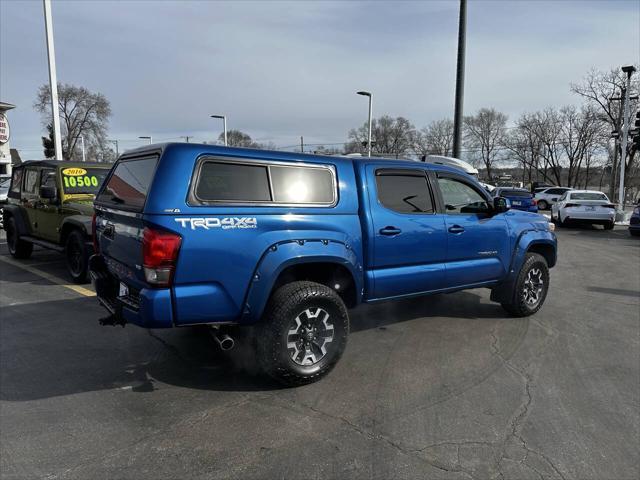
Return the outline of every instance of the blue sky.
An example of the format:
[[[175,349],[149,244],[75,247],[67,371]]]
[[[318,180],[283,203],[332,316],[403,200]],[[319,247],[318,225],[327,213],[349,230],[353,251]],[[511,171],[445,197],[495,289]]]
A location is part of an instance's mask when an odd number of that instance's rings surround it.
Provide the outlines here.
[[[154,140],[177,139],[182,135],[192,135],[196,141],[216,139],[221,123],[208,118],[211,113],[227,113],[230,128],[245,130],[255,138],[282,146],[297,144],[302,134],[309,143],[344,142],[349,129],[366,120],[366,99],[354,94],[362,88],[374,92],[374,114],[404,115],[420,128],[436,118],[452,117],[457,36],[458,1],[369,2],[189,1],[53,1],[53,16],[59,81],[83,86],[106,95],[113,107],[109,136],[120,141],[121,149],[140,145],[139,135],[153,135]],[[590,68],[606,69],[640,61],[640,0],[580,1],[468,1],[467,65],[465,91],[465,114],[489,105],[506,112],[512,120],[525,111],[578,102],[568,84],[580,80]],[[18,105],[10,114],[13,147],[21,150],[23,157],[39,158],[42,124],[32,106],[38,86],[48,81],[42,2],[0,0],[0,100]]]

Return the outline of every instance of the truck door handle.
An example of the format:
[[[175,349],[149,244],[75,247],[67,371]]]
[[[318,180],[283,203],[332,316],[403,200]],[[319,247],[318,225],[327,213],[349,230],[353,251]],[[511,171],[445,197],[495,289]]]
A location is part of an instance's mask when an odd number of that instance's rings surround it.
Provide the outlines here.
[[[451,233],[456,234],[460,234],[464,232],[465,230],[464,228],[458,225],[454,225],[450,227],[449,227],[448,231]]]
[[[391,226],[387,226],[379,230],[379,232],[382,235],[390,236],[397,235],[401,233],[401,229]]]
[[[108,238],[113,238],[114,232],[114,225],[112,224],[107,224],[102,232],[104,236],[105,236]]]

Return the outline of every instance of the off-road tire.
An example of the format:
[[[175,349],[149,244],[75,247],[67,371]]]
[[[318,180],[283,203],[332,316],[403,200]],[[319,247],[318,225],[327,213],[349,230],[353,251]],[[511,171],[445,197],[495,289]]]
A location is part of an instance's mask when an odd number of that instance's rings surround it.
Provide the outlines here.
[[[89,252],[86,246],[85,237],[81,231],[77,230],[73,230],[66,238],[65,247],[65,257],[67,269],[74,283],[86,283],[88,276],[88,266]]]
[[[605,224],[604,225],[604,229],[607,230],[613,230],[615,226],[615,223],[612,221]]]
[[[541,200],[537,202],[537,205],[540,210],[545,210],[549,209],[549,205],[546,200]]]
[[[296,281],[278,288],[271,296],[261,322],[256,328],[255,334],[257,358],[265,372],[280,383],[290,386],[296,386],[315,382],[330,372],[341,357],[346,346],[349,329],[349,317],[343,301],[334,290],[324,285],[308,281]],[[326,354],[312,365],[303,365],[296,363],[292,357],[298,350],[293,351],[287,344],[291,335],[290,330],[292,323],[309,311],[319,313],[320,309],[329,315],[325,320],[333,326],[332,339],[326,348]]]
[[[640,236],[640,231],[636,230],[629,230],[630,235],[633,236]]]
[[[33,249],[33,243],[20,239],[14,217],[10,215],[4,227],[6,231],[8,249],[11,255],[15,258],[22,259],[26,259],[31,256]]]
[[[549,270],[548,265],[545,259],[542,255],[535,253],[527,253],[515,284],[515,289],[512,303],[501,303],[502,307],[513,316],[520,317],[530,316],[537,312],[543,305],[549,288]],[[536,270],[540,271],[541,277],[543,282],[542,286],[542,290],[539,294],[539,300],[533,305],[527,302],[525,295],[526,285],[529,273]]]

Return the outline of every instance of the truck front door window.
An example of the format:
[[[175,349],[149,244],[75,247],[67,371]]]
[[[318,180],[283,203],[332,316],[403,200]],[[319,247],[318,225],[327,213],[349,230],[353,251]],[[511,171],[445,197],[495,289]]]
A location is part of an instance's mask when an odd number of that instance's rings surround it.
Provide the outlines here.
[[[444,202],[447,215],[448,214],[488,213],[489,206],[485,198],[470,186],[456,179],[446,178],[438,178],[438,182]]]

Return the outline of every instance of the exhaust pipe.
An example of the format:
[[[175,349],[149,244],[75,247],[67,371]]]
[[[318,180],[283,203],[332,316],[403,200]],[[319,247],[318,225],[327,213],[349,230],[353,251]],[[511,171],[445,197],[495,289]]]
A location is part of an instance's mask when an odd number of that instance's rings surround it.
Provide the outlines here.
[[[218,327],[212,327],[211,333],[213,337],[216,341],[221,349],[221,350],[226,351],[230,350],[234,347],[235,343],[234,339],[226,333],[221,333]]]

